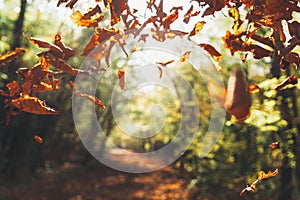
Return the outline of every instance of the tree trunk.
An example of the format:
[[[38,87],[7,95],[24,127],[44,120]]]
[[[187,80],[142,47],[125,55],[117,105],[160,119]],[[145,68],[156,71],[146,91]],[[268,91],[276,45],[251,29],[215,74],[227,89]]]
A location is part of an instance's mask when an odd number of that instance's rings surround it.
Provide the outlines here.
[[[25,18],[25,14],[26,10],[27,0],[21,0],[20,12],[17,21],[15,22],[14,33],[14,39],[13,43],[11,47],[12,50],[16,48],[21,46],[21,39],[23,28],[23,26]]]

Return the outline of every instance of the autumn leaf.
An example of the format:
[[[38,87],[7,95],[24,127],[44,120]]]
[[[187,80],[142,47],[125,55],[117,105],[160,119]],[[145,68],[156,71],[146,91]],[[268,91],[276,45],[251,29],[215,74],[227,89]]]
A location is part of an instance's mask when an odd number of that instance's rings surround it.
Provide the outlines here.
[[[2,65],[7,62],[11,62],[13,60],[17,57],[23,55],[26,51],[26,49],[22,48],[17,48],[13,51],[11,51],[6,53],[2,55],[0,55],[0,65]]]
[[[43,141],[42,137],[38,136],[39,135],[34,135],[34,137],[33,137],[35,141],[39,143],[43,143]]]
[[[39,48],[46,48],[50,49],[51,53],[52,53],[56,56],[60,57],[61,59],[63,56],[63,50],[56,45],[50,43],[39,39],[27,36],[24,34],[23,34],[30,42],[31,40],[31,43]]]
[[[193,30],[190,32],[189,37],[197,35],[203,28],[203,27],[206,22],[202,21],[198,21],[200,22],[197,22],[194,26]]]
[[[294,85],[298,83],[298,78],[294,75],[290,75],[289,77],[284,80],[284,81],[279,84],[273,89],[278,90],[279,90],[285,87],[286,86],[291,84]]]
[[[274,170],[273,172],[269,171],[268,172],[268,173],[263,172],[265,171],[260,171],[258,172],[258,176],[257,180],[260,180],[258,181],[265,179],[276,176],[278,173],[278,169]]]
[[[13,97],[19,95],[21,91],[21,89],[19,85],[16,81],[12,81],[12,82],[6,84],[6,86],[9,90],[9,97]]]
[[[232,72],[228,81],[227,93],[226,95],[225,104],[224,104],[227,111],[236,118],[237,122],[242,122],[249,116],[250,112],[250,108],[252,103],[248,89],[248,85],[245,74],[241,69],[233,69]]]
[[[54,44],[60,48],[63,52],[62,59],[67,60],[72,57],[75,56],[76,52],[71,48],[65,45],[61,40],[61,36],[58,34],[55,35],[55,40]]]
[[[125,71],[123,70],[118,70],[118,76],[120,88],[123,89],[125,88]]]
[[[200,11],[193,12],[193,8],[194,8],[192,4],[189,10],[188,10],[184,16],[183,22],[184,20],[185,23],[189,23],[191,17],[192,17],[196,16],[200,14]]]
[[[256,183],[254,184],[250,184],[248,183],[246,187],[240,192],[240,196],[242,196],[247,192],[254,193],[255,191]]]
[[[188,59],[191,52],[192,51],[188,51],[186,52],[185,52],[183,56],[180,57],[180,62],[184,62]]]
[[[171,60],[164,62],[156,62],[156,64],[160,65],[164,67],[165,67],[170,64],[174,62],[176,60],[171,59],[173,60]]]
[[[99,14],[103,13],[102,12],[98,4],[96,7],[92,9],[88,12],[84,14],[83,14],[79,11],[78,10],[70,16],[71,20],[76,24],[79,26],[90,27],[97,27],[99,22],[103,20],[104,19],[104,15],[97,15]]]
[[[102,107],[100,108],[104,109],[106,108],[102,101],[97,98],[97,97],[90,95],[81,93],[77,91],[75,86],[74,82],[70,81],[69,84],[71,87],[74,93],[74,95],[88,99],[90,101],[96,105]]]
[[[219,62],[221,60],[222,56],[222,54],[217,51],[212,45],[204,43],[200,43],[199,46],[203,48],[204,50],[208,52],[213,59],[214,61]]]
[[[157,66],[157,67],[159,71],[159,78],[162,78],[163,71],[161,67]]]
[[[23,95],[18,98],[10,100],[7,101],[8,104],[22,111],[35,114],[41,114],[50,115],[59,114],[61,113],[53,108],[47,106],[44,101],[41,100],[36,97],[34,97],[27,95]]]
[[[249,93],[251,94],[260,93],[261,91],[260,87],[255,84],[251,83],[252,84],[249,84],[248,88],[249,86]]]
[[[57,4],[57,8],[58,7],[63,3],[68,3],[64,6],[66,7],[70,7],[68,8],[73,9],[74,5],[76,4],[78,0],[59,0]]]
[[[270,144],[270,148],[273,150],[278,149],[280,149],[280,142],[276,141],[278,142],[274,142]]]

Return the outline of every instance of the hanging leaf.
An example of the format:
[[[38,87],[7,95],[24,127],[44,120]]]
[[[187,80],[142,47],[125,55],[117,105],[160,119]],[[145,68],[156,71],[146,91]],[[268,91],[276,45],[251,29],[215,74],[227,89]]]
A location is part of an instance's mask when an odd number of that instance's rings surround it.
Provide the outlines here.
[[[69,83],[75,95],[81,97],[85,98],[92,102],[96,105],[102,107],[100,108],[104,109],[106,108],[102,101],[97,98],[97,97],[90,95],[81,93],[77,91],[75,86],[74,82],[70,81]]]
[[[42,137],[38,136],[39,135],[34,135],[34,137],[33,137],[35,141],[39,143],[43,143],[43,141]]]
[[[286,86],[291,84],[294,85],[298,83],[298,78],[296,76],[292,75],[289,76],[289,77],[284,80],[284,81],[279,84],[274,88],[275,90],[279,90],[285,87]]]
[[[21,48],[17,48],[13,51],[11,51],[6,53],[2,55],[0,55],[0,65],[1,65],[7,62],[11,62],[13,60],[17,57],[23,55],[26,51],[26,49]]]
[[[125,88],[125,71],[121,70],[118,70],[118,76],[120,88],[123,89]]]
[[[248,89],[248,84],[247,82],[245,73],[240,69],[233,69],[232,72],[228,81],[227,94],[226,93],[225,107],[228,112],[235,117],[238,123],[242,122],[249,116],[250,112],[250,108],[252,103]]]

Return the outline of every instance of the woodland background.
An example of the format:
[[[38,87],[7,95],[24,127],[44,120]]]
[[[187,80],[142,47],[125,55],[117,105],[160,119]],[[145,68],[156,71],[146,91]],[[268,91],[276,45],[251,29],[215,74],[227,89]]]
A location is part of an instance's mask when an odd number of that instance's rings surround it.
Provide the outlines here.
[[[237,15],[229,16],[227,7],[221,11],[215,9],[202,20],[206,22],[196,34],[193,39],[199,43],[210,43],[223,55],[218,64],[222,67],[222,76],[227,80],[233,67],[241,68],[246,72],[249,83],[255,83],[261,91],[252,95],[251,117],[241,124],[235,123],[228,114],[222,133],[212,151],[204,158],[198,159],[197,151],[201,146],[203,135],[209,124],[210,112],[201,114],[199,130],[196,134],[196,138],[186,154],[170,166],[159,171],[148,174],[135,175],[118,172],[101,165],[84,148],[75,129],[71,106],[72,89],[69,82],[74,80],[74,74],[67,73],[59,77],[59,90],[42,92],[37,94],[39,99],[46,100],[46,104],[62,113],[58,115],[37,115],[25,111],[12,116],[6,126],[7,115],[6,96],[0,96],[1,117],[0,134],[0,199],[118,199],[122,198],[137,199],[300,199],[300,131],[299,108],[300,102],[298,84],[285,87],[280,90],[273,89],[291,74],[298,75],[299,57],[284,70],[275,54],[255,59],[249,54],[245,62],[241,62],[243,52],[232,55],[228,48],[224,48],[224,42],[221,38],[225,36],[227,30],[239,29]],[[23,55],[0,66],[0,89],[7,91],[6,84],[14,80],[21,82],[21,76],[15,72],[20,68],[29,68],[39,62],[38,53],[42,50],[31,43],[29,36],[53,43],[55,34],[60,34],[64,43],[76,50],[76,54],[67,61],[75,69],[79,68],[85,56],[80,56],[94,33],[96,27],[80,27],[69,18],[77,9],[84,13],[90,7],[94,7],[97,2],[89,2],[89,5],[79,2],[72,10],[65,6],[64,1],[60,1],[62,5],[57,6],[57,1],[19,0],[1,0],[0,5],[0,55],[19,47],[28,49]],[[169,142],[177,128],[180,113],[176,109],[179,105],[172,103],[165,103],[168,112],[167,123],[163,130],[163,133],[144,142],[124,137],[113,121],[111,111],[99,109],[100,122],[107,136],[120,146],[129,147],[135,151],[149,151],[155,149],[155,144],[165,145]],[[183,68],[182,73],[194,88],[201,103],[200,109],[208,111],[211,105],[204,81],[189,67]],[[145,118],[141,104],[145,105],[157,102],[172,102],[169,96],[155,93],[156,99],[144,97],[131,103],[132,117],[137,123],[146,124],[149,119]],[[253,193],[240,197],[240,192],[247,184],[256,180],[258,171],[273,171],[278,168],[278,175],[259,182]],[[111,83],[97,90],[97,97],[109,107]],[[257,31],[260,36],[265,37],[271,34],[273,30],[266,26]],[[299,4],[295,1],[281,1],[286,2],[294,2],[297,8],[290,21],[299,21]],[[103,15],[103,24],[110,21],[110,11],[106,10]],[[110,71],[116,74],[114,82],[118,81],[117,72],[117,65],[111,64]],[[267,5],[262,1],[240,1],[243,3]],[[274,142],[280,142],[280,148],[273,149],[269,146]],[[248,7],[239,8],[241,16],[245,16]],[[293,47],[293,52],[299,54],[299,43]],[[299,25],[298,23],[295,37],[299,39]],[[195,16],[190,20],[199,21],[200,15]],[[34,140],[35,135],[40,136],[43,141]],[[287,45],[288,38],[284,44],[273,41],[277,45]],[[134,7],[134,1],[128,1],[128,5]],[[159,0],[153,8],[158,10]],[[202,1],[218,3],[228,1]],[[169,1],[165,0],[165,4],[169,5]],[[230,3],[238,4],[236,0]],[[238,28],[232,28],[235,23]],[[280,37],[277,31],[276,38]],[[101,23],[96,25],[101,27]]]

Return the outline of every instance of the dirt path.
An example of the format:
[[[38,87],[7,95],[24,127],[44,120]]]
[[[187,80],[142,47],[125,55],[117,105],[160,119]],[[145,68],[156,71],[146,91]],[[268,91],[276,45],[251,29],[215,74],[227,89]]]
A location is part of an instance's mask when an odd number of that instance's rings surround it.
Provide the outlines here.
[[[179,176],[178,170],[171,166],[166,167],[158,171],[142,174],[133,174],[120,172],[104,166],[98,163],[88,167],[82,168],[78,168],[61,172],[59,174],[49,175],[37,178],[16,185],[12,183],[4,191],[3,189],[5,200],[136,200],[140,199],[147,200],[183,200],[188,199],[187,189],[187,184]],[[120,154],[115,156],[120,158]]]

